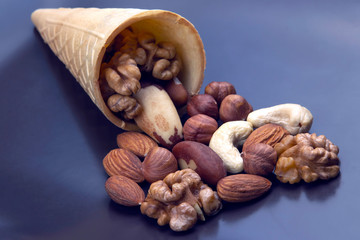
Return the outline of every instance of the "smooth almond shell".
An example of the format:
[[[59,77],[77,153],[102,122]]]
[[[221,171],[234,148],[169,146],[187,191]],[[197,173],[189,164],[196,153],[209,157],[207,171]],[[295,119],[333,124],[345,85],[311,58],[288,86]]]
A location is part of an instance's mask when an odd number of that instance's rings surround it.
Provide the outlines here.
[[[107,154],[103,160],[103,165],[105,170],[109,176],[120,175],[128,177],[136,182],[140,182],[144,181],[144,177],[142,173],[142,164],[139,158],[135,155],[129,151],[124,149],[114,149]]]
[[[169,174],[174,172],[178,170],[178,164],[176,159],[174,156],[170,151],[166,149],[161,147],[157,147],[152,150],[145,158],[143,164],[143,174],[146,180],[150,183],[152,183],[158,180],[162,180],[163,179]]]
[[[123,176],[118,175],[116,176],[112,176],[106,181],[105,186],[106,191],[112,200],[121,205],[128,206],[139,206],[143,202],[145,198],[145,194],[141,187],[135,182],[132,180],[128,178]]]
[[[269,180],[263,177],[255,175],[247,174],[238,174],[234,175],[231,175],[224,178],[219,181],[217,185],[217,192],[220,198],[225,201],[230,202],[245,202],[259,197],[265,193],[269,190],[272,184]]]
[[[270,123],[262,126],[253,131],[249,136],[245,142],[243,146],[243,151],[247,151],[246,150],[247,147],[253,144],[260,143],[268,144],[272,147],[274,147],[276,143],[280,142],[284,137],[290,134],[286,129],[279,125]]]
[[[154,140],[147,136],[141,133],[135,132],[124,132],[122,133],[117,135],[117,145],[121,148],[126,149],[130,151],[136,155],[140,157],[144,157],[154,148],[158,146],[158,145]]]

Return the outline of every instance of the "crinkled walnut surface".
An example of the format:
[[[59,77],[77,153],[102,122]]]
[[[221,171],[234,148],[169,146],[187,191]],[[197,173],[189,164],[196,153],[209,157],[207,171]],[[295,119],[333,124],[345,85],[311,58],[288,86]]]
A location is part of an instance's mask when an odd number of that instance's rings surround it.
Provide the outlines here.
[[[298,182],[302,179],[306,182],[312,182],[320,179],[325,180],[336,177],[339,173],[340,169],[339,164],[341,164],[337,155],[339,152],[339,148],[335,145],[323,135],[318,136],[315,134],[303,133],[295,136],[289,135],[282,139],[282,141],[275,145],[275,149],[279,157],[275,169],[275,174],[280,181],[285,183],[288,182],[292,184]]]
[[[152,34],[144,32],[135,34],[130,27],[121,33],[108,48],[104,63],[102,64],[100,77],[99,81],[101,90],[103,97],[112,112],[119,112],[125,120],[133,119],[142,112],[142,108],[132,95],[140,90],[141,86],[140,82],[143,72],[150,72],[155,79],[164,80],[170,80],[176,77],[180,71],[181,67],[181,61],[177,55],[175,46],[169,42],[161,42],[157,43],[155,38]]]
[[[205,221],[204,213],[209,216],[217,213],[222,208],[222,204],[217,195],[212,189],[202,182],[198,174],[194,171],[190,169],[184,169],[170,174],[162,180],[155,182],[150,186],[147,197],[141,205],[141,212],[149,217],[157,219],[158,224],[161,226],[168,224],[173,231],[185,231],[194,226],[198,219]]]

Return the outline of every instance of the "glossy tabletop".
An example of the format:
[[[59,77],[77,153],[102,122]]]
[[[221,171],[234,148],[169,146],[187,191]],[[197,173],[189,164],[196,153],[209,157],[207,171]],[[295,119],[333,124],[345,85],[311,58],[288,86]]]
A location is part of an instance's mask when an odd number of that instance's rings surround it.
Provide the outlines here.
[[[222,1],[188,0],[176,1],[154,0],[110,1],[106,0],[40,1],[1,0],[0,5],[0,110],[0,239],[10,240],[89,239],[359,239],[360,233],[360,164],[359,155],[360,123],[360,1]],[[340,147],[341,173],[335,179],[308,184],[303,183],[292,185],[280,183],[274,177],[271,191],[260,199],[242,204],[225,204],[222,211],[217,215],[197,224],[192,230],[184,233],[174,233],[167,227],[158,227],[155,220],[142,216],[138,208],[129,208],[118,205],[111,201],[105,191],[104,186],[107,176],[102,166],[102,159],[110,150],[116,147],[116,135],[122,132],[105,118],[65,67],[44,43],[30,20],[31,12],[38,8],[54,8],[59,7],[127,7],[170,10],[187,18],[198,30],[205,47],[207,63],[202,91],[210,81],[229,81],[236,87],[237,93],[245,97],[255,109],[286,103],[298,103],[309,109],[315,118],[310,132],[324,135]]]

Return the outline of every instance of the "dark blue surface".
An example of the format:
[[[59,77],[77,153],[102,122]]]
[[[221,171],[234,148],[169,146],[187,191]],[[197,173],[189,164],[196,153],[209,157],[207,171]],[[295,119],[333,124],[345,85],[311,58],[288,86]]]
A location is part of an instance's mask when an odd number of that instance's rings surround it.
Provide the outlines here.
[[[0,104],[1,108],[0,123],[0,239],[106,239],[110,238],[129,239],[256,239],[358,239],[360,235],[359,225],[360,207],[360,163],[359,158],[360,120],[360,1],[278,1],[142,1],[138,0],[128,1],[31,1],[3,0],[0,4],[0,53]],[[30,21],[30,14],[34,9],[47,7],[129,7],[170,10],[182,15],[193,23],[201,35],[207,55],[207,64],[203,89],[210,81],[228,81],[234,84],[238,93],[246,98],[256,109],[289,102],[298,103],[308,108],[315,118],[311,132],[323,134],[340,147],[341,173],[339,177],[327,182],[291,185],[281,184],[274,180],[272,191],[259,200],[244,204],[226,204],[220,213],[186,233],[177,234],[165,227],[158,227],[155,221],[141,215],[138,209],[122,207],[111,202],[104,191],[104,183],[107,177],[102,167],[102,160],[106,153],[116,146],[116,136],[120,131],[105,118],[63,65],[43,42]]]

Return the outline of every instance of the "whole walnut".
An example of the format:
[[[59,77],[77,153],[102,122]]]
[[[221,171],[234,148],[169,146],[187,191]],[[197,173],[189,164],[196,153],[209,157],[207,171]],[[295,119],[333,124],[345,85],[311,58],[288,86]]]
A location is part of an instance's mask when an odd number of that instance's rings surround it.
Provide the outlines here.
[[[289,135],[284,138],[280,142],[275,145],[275,149],[278,155],[278,160],[275,169],[275,174],[280,181],[285,183],[288,182],[292,184],[298,182],[302,179],[306,182],[312,182],[319,179],[326,180],[336,177],[339,173],[340,169],[339,165],[340,161],[337,155],[339,152],[339,148],[335,145],[323,135],[317,136],[316,134],[302,133],[295,136]]]
[[[194,171],[190,169],[184,169],[168,175],[162,180],[157,181],[151,184],[146,199],[141,205],[141,213],[149,217],[157,219],[158,224],[161,226],[168,224],[173,231],[185,231],[193,227],[198,219],[205,221],[204,213],[208,216],[216,214],[222,207],[221,201],[216,193],[212,189],[202,182],[200,176]]]

